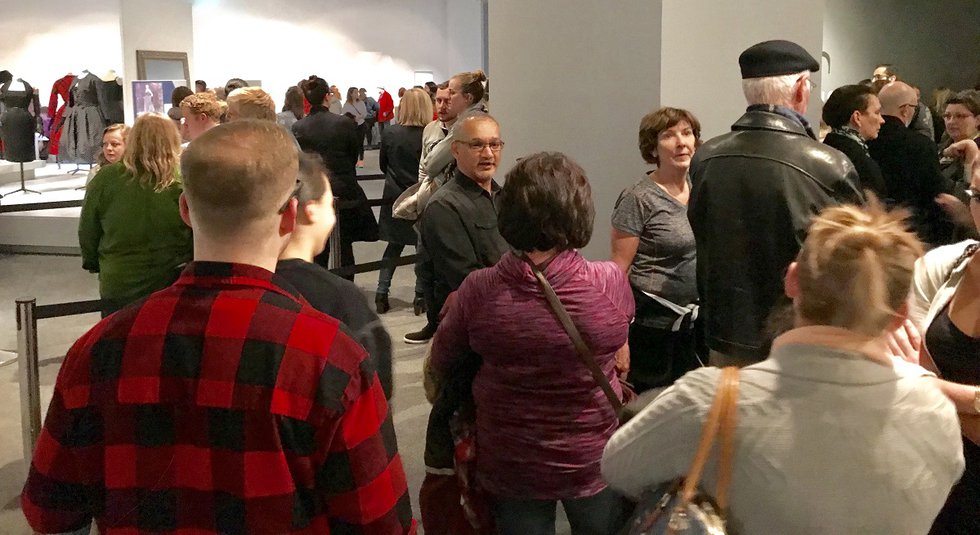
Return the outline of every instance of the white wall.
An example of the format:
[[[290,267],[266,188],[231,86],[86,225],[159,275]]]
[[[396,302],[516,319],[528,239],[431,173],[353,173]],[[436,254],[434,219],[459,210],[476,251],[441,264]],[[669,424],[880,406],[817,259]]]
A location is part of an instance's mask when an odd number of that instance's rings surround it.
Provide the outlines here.
[[[498,175],[500,181],[518,157],[544,150],[565,152],[583,166],[591,183],[596,211],[596,222],[592,240],[585,252],[590,258],[608,259],[611,208],[622,189],[639,178],[644,166],[637,147],[637,129],[640,117],[659,102],[660,70],[660,2],[647,0],[616,0],[615,7],[591,0],[490,0],[489,5],[489,55],[491,79],[491,113],[499,120],[506,145]]]
[[[192,0],[170,0],[163,2],[156,0],[122,0],[121,28],[123,55],[123,63],[124,103],[127,122],[133,121],[131,81],[139,79],[136,56],[136,50],[146,50],[187,53],[190,72],[194,73],[194,53],[192,9]],[[193,78],[187,82],[193,84]]]
[[[70,72],[79,75],[84,68],[99,76],[109,69],[122,72],[122,50],[120,30],[120,0],[47,0],[43,2],[21,1],[9,6],[5,2],[0,12],[0,70],[10,70],[15,77],[23,78],[39,90],[42,107],[46,106],[53,82]]]
[[[824,0],[740,0],[736,2],[719,2],[715,0],[665,0],[663,4],[663,51],[661,105],[685,108],[693,112],[702,124],[702,138],[707,139],[729,131],[732,123],[744,112],[746,105],[742,91],[738,57],[743,50],[756,43],[773,39],[785,39],[801,44],[819,61],[822,43]],[[815,125],[819,124],[820,102],[816,90],[812,95],[807,115]],[[812,78],[820,84],[818,72]]]
[[[831,56],[831,69],[825,85],[828,92],[841,85],[852,84],[869,77],[877,63],[892,63],[900,76],[921,87],[924,99],[936,87],[945,86],[960,90],[980,82],[980,4],[977,0],[943,0],[939,2],[900,0],[855,1],[851,0],[825,0],[824,49]]]
[[[443,80],[457,70],[478,68],[482,55],[480,32],[459,32],[458,27],[471,28],[480,23],[480,2],[476,0],[381,0],[357,3],[335,0],[298,0],[286,2],[270,0],[211,0],[196,2],[193,8],[195,61],[192,77],[205,79],[210,86],[221,86],[230,78],[258,79],[280,106],[287,88],[312,74],[318,74],[345,93],[348,86],[366,87],[372,96],[377,95],[376,86],[384,86],[394,95],[398,87],[414,85],[414,70],[432,71],[436,80]],[[453,23],[452,40],[448,39],[447,21]]]

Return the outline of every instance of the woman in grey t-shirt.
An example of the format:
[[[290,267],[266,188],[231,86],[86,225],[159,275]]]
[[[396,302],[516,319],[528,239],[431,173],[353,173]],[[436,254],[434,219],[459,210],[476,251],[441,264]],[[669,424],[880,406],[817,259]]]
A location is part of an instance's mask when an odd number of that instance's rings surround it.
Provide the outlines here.
[[[664,107],[644,116],[640,123],[639,146],[643,159],[658,167],[623,191],[616,203],[612,219],[612,258],[629,276],[636,302],[636,317],[630,332],[631,369],[629,378],[638,391],[669,385],[685,373],[699,366],[694,325],[697,307],[695,239],[687,218],[687,206],[690,189],[688,171],[693,154],[700,143],[700,124],[694,115],[683,109]]]

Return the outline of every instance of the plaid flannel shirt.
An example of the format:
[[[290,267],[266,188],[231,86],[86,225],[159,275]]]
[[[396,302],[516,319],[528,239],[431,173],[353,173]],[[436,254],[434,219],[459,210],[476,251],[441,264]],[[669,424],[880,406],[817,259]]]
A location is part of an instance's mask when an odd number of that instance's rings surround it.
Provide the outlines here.
[[[102,534],[301,534],[311,533],[390,534],[415,532],[405,477],[385,397],[365,351],[340,330],[338,321],[313,309],[270,272],[253,266],[195,261],[174,285],[102,321],[72,346],[61,369],[22,497],[23,512],[35,530],[45,533],[72,531],[95,519]]]

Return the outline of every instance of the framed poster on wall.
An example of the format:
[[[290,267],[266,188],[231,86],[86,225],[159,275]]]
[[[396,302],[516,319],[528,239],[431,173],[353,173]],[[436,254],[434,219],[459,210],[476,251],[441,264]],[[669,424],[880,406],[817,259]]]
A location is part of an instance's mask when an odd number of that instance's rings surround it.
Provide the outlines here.
[[[171,96],[176,87],[188,85],[186,80],[140,80],[132,82],[134,118],[144,113],[166,113],[171,107]]]

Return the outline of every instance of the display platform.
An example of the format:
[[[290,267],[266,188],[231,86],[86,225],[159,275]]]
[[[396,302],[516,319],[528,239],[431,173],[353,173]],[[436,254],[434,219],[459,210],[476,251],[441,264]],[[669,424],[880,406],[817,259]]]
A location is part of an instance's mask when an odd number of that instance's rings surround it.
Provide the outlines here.
[[[0,206],[4,211],[0,216],[0,252],[24,253],[78,254],[77,228],[81,207],[5,212],[10,209],[29,208],[31,204],[67,201],[81,201],[84,197],[84,186],[88,170],[88,165],[81,165],[76,173],[76,164],[58,164],[50,162],[37,161],[39,165],[32,170],[35,176],[25,182],[26,188],[39,193],[12,192],[20,186],[19,164],[11,164],[17,167],[16,182],[8,182],[4,175],[0,181]],[[0,162],[1,172],[9,162]]]
[[[0,160],[0,194],[3,194],[3,189],[8,189],[7,184],[15,184],[19,187],[20,179],[20,172],[21,170],[20,163],[11,162],[4,160]],[[44,160],[37,160],[23,163],[24,176],[25,180],[33,180],[36,176],[35,170],[45,167],[46,163]]]

